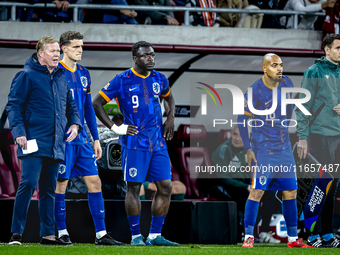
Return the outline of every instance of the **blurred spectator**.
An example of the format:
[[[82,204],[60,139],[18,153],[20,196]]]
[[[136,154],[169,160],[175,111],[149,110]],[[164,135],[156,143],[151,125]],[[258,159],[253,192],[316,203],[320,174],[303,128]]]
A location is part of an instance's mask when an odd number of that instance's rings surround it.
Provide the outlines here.
[[[328,34],[330,33],[339,34],[339,12],[340,14],[339,8],[339,4],[340,3],[336,2],[333,8],[328,8],[326,11],[326,16],[324,20],[322,28],[323,32],[323,38]]]
[[[35,10],[38,14],[39,21],[50,22],[70,22],[72,18],[72,12],[70,12],[69,8],[69,4],[74,2],[75,4],[76,0],[40,0],[39,3],[52,3],[56,5],[56,7],[54,8],[40,8]]]
[[[134,10],[112,10],[113,13],[111,14],[104,14],[103,17],[103,23],[126,24],[140,24],[136,21],[135,16],[136,18],[137,14]],[[126,1],[127,0],[112,0],[111,3],[111,4],[118,5],[128,5]]]
[[[193,26],[206,26],[202,17],[202,16],[201,12],[190,12],[189,17],[189,24]],[[188,1],[185,6],[188,7],[200,7],[199,0],[188,0]]]
[[[226,27],[235,27],[239,21],[241,19],[242,15],[241,13],[219,13],[220,21],[221,26]],[[216,6],[218,8],[229,8],[242,9],[248,6],[248,0],[215,0]]]
[[[264,14],[262,13],[247,14],[243,13],[240,20],[238,22],[236,26],[236,27],[251,28],[261,28]],[[250,5],[246,7],[245,8],[245,9],[254,10],[259,10],[260,8],[254,5]]]
[[[174,18],[181,24],[185,23],[184,22],[184,12],[181,12],[178,11],[174,12]],[[170,6],[176,6],[183,7],[185,6],[187,1],[185,0],[170,0]]]
[[[305,12],[316,12],[324,10],[329,8],[333,8],[335,4],[336,0],[289,0],[284,8],[284,10],[304,11]],[[300,29],[314,29],[314,24],[317,19],[317,16],[310,16],[300,15],[300,21],[298,25],[299,30]],[[292,16],[290,17],[289,17],[287,21],[286,28],[291,28],[293,27],[293,23],[294,17]],[[283,23],[284,21],[284,16],[282,19]]]
[[[138,15],[137,14],[134,10],[110,10],[106,9],[100,10],[92,10],[88,9],[87,11],[86,9],[86,14],[83,22],[86,23],[100,23],[123,24],[140,24],[136,21],[135,17]],[[92,0],[93,5],[94,4],[104,4],[111,5],[109,4],[118,5],[128,5],[128,3],[124,0]]]
[[[254,5],[260,8],[261,9],[265,9],[278,10],[284,8],[281,6],[283,5],[279,3],[284,0],[270,0],[266,1],[262,0],[249,0],[249,4],[252,5]],[[280,20],[281,15],[264,15],[262,25],[261,27],[264,28],[283,28],[285,27],[281,25]]]
[[[263,16],[263,14],[251,14],[231,13],[219,13],[220,25],[223,27],[233,27],[256,28],[260,28],[262,24]],[[218,8],[224,8],[247,9],[259,9],[259,7],[253,5],[249,5],[248,0],[215,0],[216,6]]]
[[[169,11],[138,11],[138,15],[136,18],[139,23],[144,24],[149,24],[168,25],[177,26],[181,24],[174,18],[174,13]],[[170,0],[128,0],[128,4],[131,5],[157,6],[170,6]]]
[[[33,8],[21,7],[17,7],[16,10],[16,20],[19,21],[30,21],[34,20],[34,10]],[[6,0],[2,2],[16,2],[23,3],[34,4],[39,2],[39,0]],[[9,17],[11,13],[9,9],[10,8],[1,8],[3,9],[1,10],[6,12],[5,17],[8,19],[13,18],[11,17],[9,18],[8,15]]]
[[[219,26],[219,23],[216,23],[216,18],[217,16],[215,12],[202,12],[203,21],[207,26],[212,27],[216,25],[217,26]],[[213,0],[199,0],[200,7],[203,8],[215,8],[215,4]]]
[[[240,171],[241,167],[247,166],[246,156],[246,152],[237,126],[235,126],[232,132],[230,139],[223,143],[213,152],[212,157],[212,161],[213,165],[223,166],[235,169],[235,171],[223,172],[216,172],[217,179],[213,181],[216,185],[213,189],[219,194],[222,190],[221,196],[212,196],[222,200],[232,200],[236,202],[238,206],[238,211],[244,211],[245,203],[248,197],[250,189],[250,173],[245,171]]]

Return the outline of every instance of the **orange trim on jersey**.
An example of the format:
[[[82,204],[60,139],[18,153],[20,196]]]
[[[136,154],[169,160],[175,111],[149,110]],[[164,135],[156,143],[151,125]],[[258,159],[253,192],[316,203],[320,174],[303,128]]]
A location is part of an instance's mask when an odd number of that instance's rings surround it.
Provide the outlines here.
[[[171,88],[169,86],[169,91],[167,92],[168,93],[164,95],[160,94],[161,97],[165,97],[169,96],[170,92],[171,92]]]
[[[77,64],[76,66],[74,70],[73,70],[70,68],[61,60],[60,62],[59,60],[60,65],[61,63],[63,67],[73,73],[77,70]]]
[[[89,94],[91,94],[91,92],[86,93]]]
[[[115,97],[116,103],[120,111],[120,107],[119,102],[117,97]]]
[[[257,178],[255,176],[257,163],[256,162],[254,169],[252,178],[251,187],[252,188],[254,189],[255,187],[255,181],[253,181]]]
[[[273,86],[267,84],[263,75],[262,80],[265,86],[271,89],[273,89]]]
[[[131,71],[137,76],[145,79],[146,78],[150,75],[151,71],[150,73],[150,70],[147,76],[144,76],[136,72],[132,66]]]
[[[104,92],[100,91],[99,90],[99,94],[109,103],[111,100]]]
[[[246,111],[244,111],[244,115],[251,116],[252,116],[252,113],[250,113]]]

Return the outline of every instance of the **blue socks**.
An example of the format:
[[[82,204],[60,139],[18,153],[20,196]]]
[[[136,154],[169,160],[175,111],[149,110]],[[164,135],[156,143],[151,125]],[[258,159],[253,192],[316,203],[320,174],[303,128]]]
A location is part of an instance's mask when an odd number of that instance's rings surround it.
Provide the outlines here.
[[[139,214],[137,215],[128,216],[129,226],[130,224],[130,229],[132,236],[140,235],[140,217],[141,215]]]
[[[330,239],[334,238],[333,233],[328,233],[330,234],[326,234],[322,236],[325,240],[325,241],[329,241]]]
[[[259,202],[248,199],[247,200],[245,207],[245,216],[244,220],[245,226],[245,235],[249,235],[253,236],[253,232],[258,212],[259,206]]]
[[[317,235],[313,235],[308,237],[309,241],[314,241],[316,239],[320,237],[318,233]]]
[[[62,230],[66,229],[66,225],[65,221],[66,217],[66,209],[65,198],[65,194],[61,194],[55,193],[55,216],[57,228],[58,230]]]
[[[152,234],[154,233],[156,234],[160,234],[163,226],[164,221],[166,216],[152,216],[151,226],[150,228],[150,232],[148,233]]]
[[[100,231],[106,230],[105,225],[105,217],[104,200],[102,196],[102,192],[90,193],[89,191],[88,196],[88,200],[89,208],[93,218],[96,233]]]
[[[282,203],[282,208],[283,216],[284,216],[287,228],[287,231],[288,237],[296,237],[298,236],[297,231],[297,210],[296,199],[293,199],[289,200],[283,200]]]

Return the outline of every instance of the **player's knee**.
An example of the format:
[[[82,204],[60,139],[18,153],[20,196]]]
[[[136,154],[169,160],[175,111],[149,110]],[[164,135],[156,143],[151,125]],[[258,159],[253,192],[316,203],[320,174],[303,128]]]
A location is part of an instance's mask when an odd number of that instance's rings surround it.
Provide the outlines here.
[[[138,196],[139,198],[140,194],[142,184],[140,183],[136,183],[128,182],[127,185],[127,195],[129,195],[137,198]]]
[[[55,192],[59,194],[65,194],[68,183],[68,180],[66,179],[58,179],[57,183],[56,190]]]
[[[87,186],[89,192],[93,193],[100,192],[101,192],[101,181],[98,175],[94,176],[84,177],[83,178]]]
[[[178,181],[174,181],[173,183],[172,181],[172,193],[170,194],[186,194],[186,187],[182,182]]]
[[[282,191],[282,196],[283,200],[291,200],[296,198],[296,194],[297,194],[296,190],[288,190],[286,191]]]
[[[163,180],[165,181],[160,181],[156,182],[157,184],[156,183],[157,189],[157,195],[168,196],[170,196],[172,191],[172,184],[171,180]]]
[[[251,189],[249,195],[248,199],[255,201],[260,201],[264,193],[264,190],[255,189]]]

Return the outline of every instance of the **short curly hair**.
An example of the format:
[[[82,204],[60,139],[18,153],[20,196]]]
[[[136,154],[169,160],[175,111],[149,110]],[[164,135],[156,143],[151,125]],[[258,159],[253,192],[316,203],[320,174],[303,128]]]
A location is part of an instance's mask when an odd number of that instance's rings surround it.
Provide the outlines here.
[[[71,44],[71,40],[81,40],[83,39],[83,35],[78,32],[74,31],[66,31],[68,32],[64,32],[60,37],[60,39],[59,41],[60,47],[65,46],[67,46]]]
[[[151,47],[153,48],[152,44],[148,42],[144,41],[139,41],[133,45],[132,50],[132,56],[136,56],[136,54],[140,47]]]

